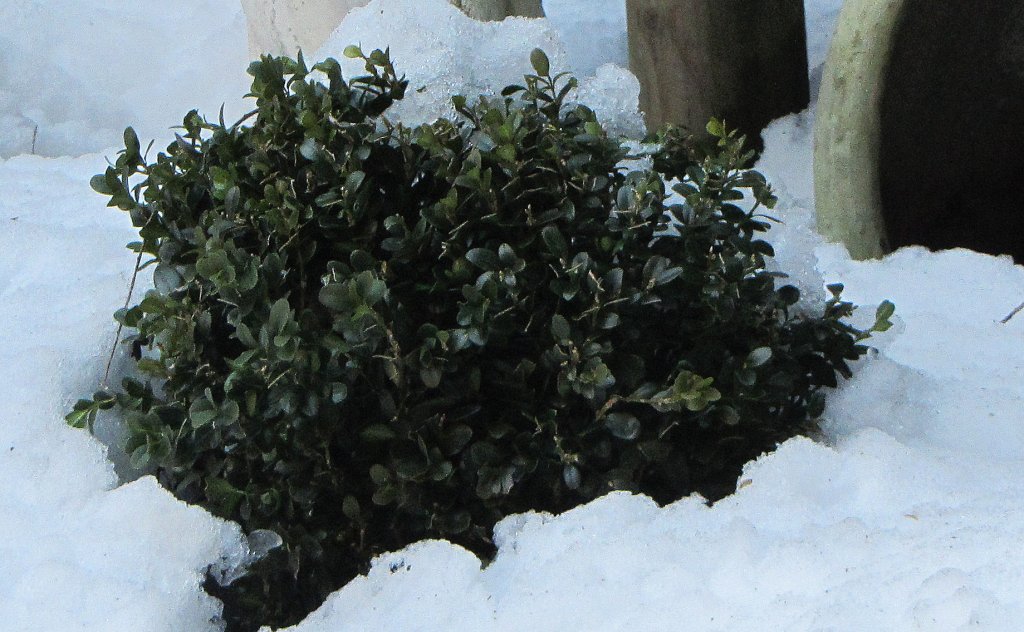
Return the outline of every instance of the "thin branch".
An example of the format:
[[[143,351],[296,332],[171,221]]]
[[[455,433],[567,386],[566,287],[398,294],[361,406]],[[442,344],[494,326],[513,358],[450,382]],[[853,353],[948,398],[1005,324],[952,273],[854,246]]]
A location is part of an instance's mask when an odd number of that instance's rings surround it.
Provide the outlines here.
[[[110,353],[106,366],[102,382],[102,386],[106,388],[112,364],[123,327],[123,323],[119,321]],[[141,261],[143,250],[140,248],[134,269],[124,307],[126,310],[129,307],[135,287]]]
[[[1021,303],[1008,314],[1005,318],[1000,321],[1001,324],[1005,324],[1007,323],[1020,312],[1024,310],[1024,303]]]

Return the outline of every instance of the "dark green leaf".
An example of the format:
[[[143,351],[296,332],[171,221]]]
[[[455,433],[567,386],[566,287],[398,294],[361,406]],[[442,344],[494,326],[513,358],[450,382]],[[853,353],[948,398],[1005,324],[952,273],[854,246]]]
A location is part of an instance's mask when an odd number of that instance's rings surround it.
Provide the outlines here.
[[[398,435],[389,427],[383,424],[375,424],[364,429],[360,432],[360,436],[363,440],[373,442],[381,442],[393,439]]]
[[[437,367],[427,367],[420,370],[420,376],[423,383],[427,388],[436,388],[440,385],[442,377],[442,371]]]
[[[641,426],[639,419],[630,413],[613,412],[606,415],[604,422],[607,429],[615,436],[623,440],[632,441],[636,439],[640,434]]]
[[[466,259],[478,267],[486,271],[493,271],[499,269],[500,261],[498,256],[495,252],[485,248],[474,248],[467,252]]]
[[[105,195],[113,195],[116,191],[108,185],[108,179],[105,173],[93,176],[90,180],[90,185],[92,189],[98,193]]]
[[[349,520],[358,521],[361,516],[360,505],[358,499],[351,495],[347,495],[344,499],[342,505],[342,512]]]
[[[542,237],[549,251],[552,254],[558,257],[563,257],[567,255],[568,247],[564,238],[558,228],[552,225],[547,225],[542,231]]]
[[[287,299],[281,298],[274,302],[271,308],[267,324],[268,330],[276,334],[283,331],[290,318],[290,307]]]
[[[536,73],[541,76],[548,76],[550,72],[550,65],[548,57],[541,49],[537,48],[532,51],[530,55],[531,64]]]
[[[219,414],[218,408],[211,402],[204,398],[196,400],[189,409],[189,418],[191,423],[194,428],[200,428],[209,424],[215,420]]]
[[[551,331],[552,335],[556,341],[568,341],[571,337],[571,329],[567,319],[559,314],[555,314],[552,318],[551,323]]]
[[[758,347],[749,353],[744,364],[749,367],[754,368],[760,367],[769,361],[773,354],[771,347]]]

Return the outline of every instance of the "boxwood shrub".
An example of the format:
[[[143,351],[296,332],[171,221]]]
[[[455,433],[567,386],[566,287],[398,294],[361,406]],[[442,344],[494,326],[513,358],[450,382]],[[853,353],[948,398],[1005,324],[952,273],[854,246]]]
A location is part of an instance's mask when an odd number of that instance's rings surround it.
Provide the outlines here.
[[[763,237],[775,199],[738,137],[713,120],[709,146],[677,129],[664,129],[650,149],[632,157],[620,141],[608,136],[590,108],[566,103],[576,80],[551,73],[542,51],[531,56],[535,73],[493,98],[453,98],[457,117],[411,128],[388,121],[387,108],[407,90],[385,51],[345,53],[365,61],[366,75],[346,81],[335,59],[308,68],[302,59],[264,57],[250,67],[256,110],[232,126],[189,112],[175,142],[150,160],[129,128],[124,151],[91,185],[132,218],[141,240],[131,245],[153,272],[154,286],[139,303],[117,312],[139,371],[120,386],[77,402],[67,421],[89,428],[100,409],[116,408],[125,421],[132,464],[153,473],[176,495],[253,530],[273,531],[282,543],[230,586],[207,585],[224,603],[229,630],[293,624],[366,567],[372,556],[429,537],[446,538],[484,556],[492,553],[491,528],[503,516],[528,510],[562,511],[614,490],[631,490],[666,503],[696,491],[713,500],[731,491],[743,462],[812,427],[824,395],[866,350],[863,332],[844,322],[854,307],[841,299],[838,285],[821,314],[798,314],[799,291],[764,266],[774,249]],[[882,305],[874,330],[887,328],[891,305]],[[653,168],[623,168],[628,158]]]

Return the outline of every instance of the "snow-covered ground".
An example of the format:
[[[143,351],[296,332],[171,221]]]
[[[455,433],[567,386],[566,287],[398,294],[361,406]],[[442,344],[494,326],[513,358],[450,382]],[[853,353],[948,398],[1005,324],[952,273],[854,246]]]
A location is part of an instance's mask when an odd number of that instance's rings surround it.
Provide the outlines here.
[[[1018,630],[1024,610],[1024,317],[998,323],[1024,296],[1024,270],[1009,261],[960,250],[934,253],[911,247],[879,261],[855,262],[814,233],[810,173],[810,112],[775,123],[761,167],[780,189],[782,226],[772,230],[782,264],[809,291],[839,280],[867,315],[885,297],[897,303],[898,326],[873,341],[879,349],[829,401],[823,442],[797,438],[746,467],[737,493],[710,508],[694,497],[660,508],[646,498],[616,493],[559,516],[531,514],[509,518],[496,528],[499,557],[485,569],[474,556],[444,542],[424,542],[381,558],[369,575],[352,581],[294,630],[304,632],[494,630]],[[229,117],[244,108],[245,26],[241,11],[230,0],[8,0],[0,4],[0,273],[0,631],[193,632],[216,630],[219,605],[200,590],[209,565],[231,572],[247,554],[239,528],[176,500],[147,477],[122,485],[114,471],[119,455],[61,420],[72,401],[100,384],[114,331],[111,313],[124,301],[134,257],[122,246],[134,237],[126,218],[89,190],[88,177],[102,169],[128,123],[161,145],[185,111],[197,106],[212,116],[223,101]],[[415,86],[426,88],[402,115],[412,120],[440,110],[446,90],[489,90],[526,70],[526,51],[542,44],[557,63],[587,78],[579,94],[624,131],[636,127],[635,81],[607,63],[625,64],[624,13],[621,0],[545,0],[550,21],[480,25],[463,19],[439,0],[379,0],[351,17],[320,56],[356,40],[367,48],[388,42]],[[818,77],[841,0],[807,0],[812,77]]]

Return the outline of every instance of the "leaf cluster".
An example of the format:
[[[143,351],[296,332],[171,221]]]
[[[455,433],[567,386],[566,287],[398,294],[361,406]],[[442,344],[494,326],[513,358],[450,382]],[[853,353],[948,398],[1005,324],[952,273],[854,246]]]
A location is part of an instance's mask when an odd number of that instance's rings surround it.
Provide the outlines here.
[[[410,129],[388,121],[385,109],[407,89],[384,50],[366,54],[352,46],[345,54],[365,60],[366,75],[346,81],[334,59],[308,69],[303,60],[265,57],[250,67],[257,110],[232,126],[189,113],[175,142],[149,162],[131,129],[116,161],[92,185],[130,215],[142,239],[131,245],[153,269],[155,287],[137,304],[119,312],[139,374],[76,405],[68,422],[88,426],[98,410],[116,407],[126,419],[132,463],[155,472],[173,493],[253,530],[275,531],[284,543],[233,585],[210,588],[226,601],[231,629],[293,624],[366,566],[372,556],[426,537],[444,537],[486,556],[496,520],[526,510],[562,511],[614,490],[638,491],[666,503],[698,490],[713,499],[729,491],[743,462],[810,426],[822,408],[822,393],[865,352],[864,333],[843,322],[854,306],[840,300],[840,287],[821,315],[796,314],[799,292],[764,269],[773,247],[763,238],[775,200],[763,176],[748,169],[742,140],[715,121],[709,127],[718,145],[702,149],[680,130],[666,129],[652,154],[654,169],[624,170],[625,147],[607,135],[591,109],[565,101],[576,80],[550,73],[544,53],[530,57],[536,73],[494,98],[453,98],[458,117]],[[880,311],[876,330],[885,329],[890,311]]]

